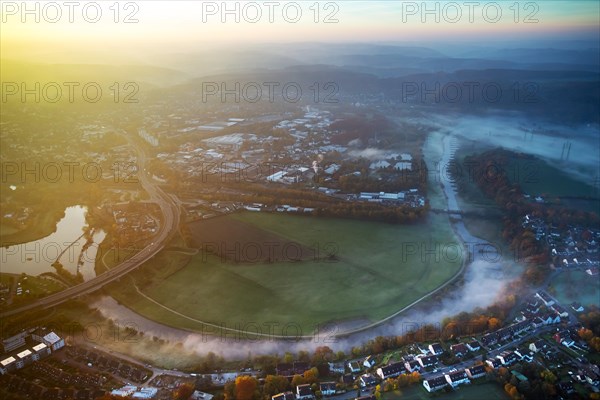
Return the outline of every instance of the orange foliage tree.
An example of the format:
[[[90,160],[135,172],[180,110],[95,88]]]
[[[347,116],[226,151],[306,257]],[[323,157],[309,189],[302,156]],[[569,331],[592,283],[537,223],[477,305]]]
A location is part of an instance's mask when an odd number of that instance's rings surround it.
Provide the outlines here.
[[[235,390],[236,400],[254,400],[255,392],[258,386],[258,382],[254,377],[248,376],[238,376],[235,381]]]

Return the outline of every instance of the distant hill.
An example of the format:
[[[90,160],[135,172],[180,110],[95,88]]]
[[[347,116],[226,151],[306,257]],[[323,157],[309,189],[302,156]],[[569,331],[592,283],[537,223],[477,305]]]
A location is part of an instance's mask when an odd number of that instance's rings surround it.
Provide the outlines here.
[[[0,65],[2,76],[2,81],[33,82],[96,82],[109,85],[113,82],[123,83],[128,82],[135,82],[142,87],[165,87],[186,81],[190,76],[179,70],[146,65],[116,65],[94,64],[50,64],[27,62],[2,59]]]
[[[339,96],[354,96],[357,100],[363,95],[378,95],[382,98],[399,104],[406,103],[443,110],[451,110],[469,113],[478,113],[491,108],[531,113],[541,117],[566,121],[600,122],[598,107],[600,103],[600,81],[597,73],[575,70],[565,71],[524,70],[506,69],[460,70],[453,72],[433,72],[407,73],[400,77],[379,77],[373,74],[330,65],[301,65],[277,69],[258,69],[242,72],[217,74],[191,80],[168,90],[170,94],[176,93],[183,94],[189,92],[189,87],[201,88],[203,82],[226,82],[229,88],[237,81],[242,85],[249,82],[277,82],[282,85],[288,82],[296,82],[305,90],[315,83],[334,82],[339,89]],[[407,92],[416,86],[433,90],[439,86],[439,99],[436,103],[434,95],[426,95],[424,101],[418,97],[411,100],[406,100]],[[461,86],[463,92],[457,102],[444,95],[447,85]],[[470,98],[465,83],[477,85],[474,99]],[[490,95],[486,98],[482,94],[482,87],[491,87]],[[489,101],[495,95],[496,87],[501,91],[497,101]]]
[[[546,48],[506,48],[504,49],[489,49],[466,52],[462,57],[475,57],[484,58],[490,60],[500,60],[516,62],[522,64],[558,64],[579,65],[600,66],[599,48],[592,48],[584,50],[573,50]]]

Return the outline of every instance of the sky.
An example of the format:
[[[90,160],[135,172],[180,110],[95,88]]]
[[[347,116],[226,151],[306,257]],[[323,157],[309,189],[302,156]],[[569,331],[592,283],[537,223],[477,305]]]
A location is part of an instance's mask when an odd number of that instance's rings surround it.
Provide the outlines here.
[[[68,1],[2,1],[2,33],[1,38],[2,58],[15,58],[53,53],[107,51],[182,50],[204,46],[242,45],[255,43],[304,42],[480,41],[515,40],[569,40],[598,39],[600,2],[596,1],[444,1],[312,1],[147,1],[109,1],[74,1],[72,6]]]

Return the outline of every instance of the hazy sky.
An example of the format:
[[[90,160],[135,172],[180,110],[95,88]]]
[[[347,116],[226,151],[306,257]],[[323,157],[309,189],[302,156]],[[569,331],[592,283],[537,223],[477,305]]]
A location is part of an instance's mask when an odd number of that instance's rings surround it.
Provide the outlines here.
[[[483,41],[525,39],[598,39],[600,2],[596,1],[460,1],[320,1],[258,1],[254,2],[222,1],[122,1],[118,3],[110,1],[74,2],[72,7],[67,1],[35,2],[2,1],[2,58],[8,58],[52,51],[56,52],[76,50],[87,51],[118,49],[122,51],[135,51],[145,47],[159,50],[184,49],[191,46],[216,45],[231,43],[323,41],[331,42],[473,40]]]

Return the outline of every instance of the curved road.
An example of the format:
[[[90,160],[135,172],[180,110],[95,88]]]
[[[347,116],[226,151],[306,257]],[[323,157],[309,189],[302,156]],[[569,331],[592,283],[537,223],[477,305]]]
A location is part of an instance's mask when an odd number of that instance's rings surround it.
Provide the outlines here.
[[[164,217],[158,233],[151,243],[133,256],[110,270],[90,280],[38,300],[32,303],[0,313],[0,318],[6,317],[41,307],[46,308],[58,305],[70,299],[96,291],[105,285],[119,279],[135,269],[150,259],[163,249],[175,232],[179,224],[179,208],[163,190],[153,184],[143,171],[146,159],[143,151],[132,143],[130,139],[126,137],[131,145],[135,148],[138,154],[138,175],[142,187],[146,190],[153,202],[158,204]]]

